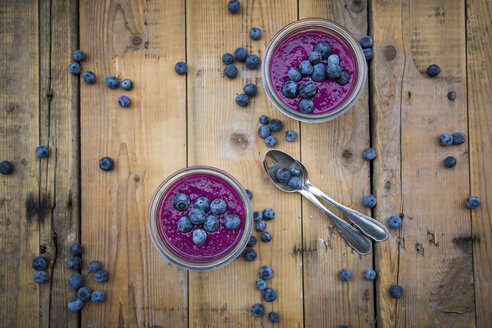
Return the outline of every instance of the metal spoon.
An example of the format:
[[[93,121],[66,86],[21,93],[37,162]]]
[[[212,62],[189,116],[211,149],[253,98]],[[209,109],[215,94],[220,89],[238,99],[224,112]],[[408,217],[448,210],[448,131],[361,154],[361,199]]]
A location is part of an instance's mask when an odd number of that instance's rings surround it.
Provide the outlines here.
[[[275,150],[271,150],[266,153],[263,163],[265,170],[272,181],[278,188],[286,192],[298,192],[312,202],[325,213],[348,244],[360,254],[365,255],[370,253],[372,249],[372,243],[358,230],[354,228],[349,224],[328,210],[313,194],[307,187],[306,182],[310,182],[305,177],[304,171],[300,163],[289,155],[283,152]],[[302,184],[300,188],[293,188],[286,183],[279,181],[276,176],[276,171],[281,168],[285,168],[290,169],[295,168],[301,171],[300,179]]]

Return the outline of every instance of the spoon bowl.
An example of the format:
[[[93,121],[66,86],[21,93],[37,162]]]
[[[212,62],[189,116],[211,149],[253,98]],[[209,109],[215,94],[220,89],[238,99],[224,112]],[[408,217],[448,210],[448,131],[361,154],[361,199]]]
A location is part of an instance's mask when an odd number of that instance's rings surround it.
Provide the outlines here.
[[[303,189],[307,172],[301,163],[291,156],[281,151],[275,150],[269,150],[265,155],[264,159],[263,164],[268,176],[271,180],[277,187],[283,191],[288,192],[298,192]],[[294,188],[288,185],[288,183],[279,180],[276,175],[277,171],[282,168],[290,169],[295,168],[301,171],[300,179],[302,184],[300,188]]]

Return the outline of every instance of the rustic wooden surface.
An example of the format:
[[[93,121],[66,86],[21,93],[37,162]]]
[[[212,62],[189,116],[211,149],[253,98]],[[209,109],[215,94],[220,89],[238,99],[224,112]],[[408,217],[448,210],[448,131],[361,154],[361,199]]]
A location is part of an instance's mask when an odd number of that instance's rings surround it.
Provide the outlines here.
[[[0,160],[10,160],[16,165],[13,175],[0,177],[0,325],[7,327],[108,327],[271,326],[267,318],[255,319],[250,314],[251,305],[262,300],[254,285],[260,265],[271,265],[276,273],[271,283],[279,295],[275,302],[266,304],[266,312],[279,311],[283,326],[290,327],[374,327],[492,327],[492,254],[491,197],[492,153],[490,77],[492,70],[492,1],[316,0],[241,1],[241,12],[232,16],[227,9],[227,1],[186,0],[8,1],[0,3]],[[234,81],[223,77],[222,54],[241,46],[261,57],[269,39],[286,23],[305,17],[324,17],[345,25],[357,38],[369,32],[376,39],[366,89],[354,108],[336,120],[321,124],[301,124],[280,114],[268,100],[262,88],[260,70],[248,70],[239,63],[239,75]],[[269,224],[273,242],[257,244],[258,260],[249,264],[240,258],[224,268],[210,273],[188,273],[167,263],[154,248],[147,233],[147,207],[154,190],[163,179],[181,167],[199,164],[213,165],[232,173],[247,188],[252,189],[254,210],[273,207],[278,215]],[[403,229],[391,232],[389,240],[375,245],[375,254],[363,257],[353,253],[318,210],[298,196],[279,192],[267,179],[261,166],[266,147],[256,134],[260,114],[281,118],[285,127],[299,131],[298,141],[289,144],[280,136],[278,148],[304,160],[312,181],[341,202],[363,211],[362,197],[371,192],[379,198],[372,214],[384,224],[390,215],[402,215]],[[88,287],[103,289],[108,295],[104,304],[86,304],[80,315],[68,312],[66,304],[75,294],[68,286],[70,245],[80,240],[85,247],[83,273],[87,274],[89,262],[97,258],[109,272],[110,279],[104,286],[88,278]],[[67,71],[72,51],[80,47],[89,54],[82,68],[96,72],[98,83],[89,86]],[[42,254],[50,259],[50,282],[42,286],[33,283],[32,257]],[[244,84],[256,82],[260,92],[246,108],[239,108],[233,100]],[[462,131],[468,136],[466,144],[445,148],[438,146],[439,133]],[[135,86],[129,93],[103,86],[107,75],[133,79]],[[113,172],[102,172],[97,165],[102,156],[113,156],[117,166]],[[397,301],[388,297],[388,287],[396,282],[404,286],[405,296]],[[470,212],[463,203],[470,194],[481,197],[482,207]],[[370,145],[377,149],[377,159],[371,164],[362,159],[362,150]],[[39,160],[33,153],[39,143],[50,146],[50,158]],[[341,283],[336,275],[341,268],[350,268],[354,274],[351,283]],[[188,62],[189,75],[180,77],[173,71],[176,61]],[[375,283],[363,280],[362,271],[373,266],[379,274]],[[424,71],[433,62],[443,70],[436,79],[427,78]],[[129,109],[118,108],[117,97],[127,93],[133,101]],[[264,31],[261,40],[252,42],[247,31],[256,25]],[[458,165],[452,169],[442,168],[442,160],[449,155],[457,157]],[[450,90],[457,93],[454,102],[445,97]]]

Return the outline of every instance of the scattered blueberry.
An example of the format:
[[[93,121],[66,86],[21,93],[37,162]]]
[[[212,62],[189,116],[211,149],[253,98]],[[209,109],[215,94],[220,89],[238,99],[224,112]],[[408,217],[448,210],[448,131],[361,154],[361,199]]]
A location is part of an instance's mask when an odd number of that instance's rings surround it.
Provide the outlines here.
[[[373,38],[371,36],[367,35],[366,35],[362,37],[359,42],[362,48],[371,48],[373,45]]]
[[[183,62],[177,62],[175,65],[175,71],[180,75],[186,74],[187,72],[187,64]]]
[[[449,156],[445,158],[443,164],[444,162],[444,166],[448,168],[451,168],[455,166],[457,162],[456,158],[452,156]]]
[[[347,269],[343,269],[339,272],[339,276],[340,280],[345,281],[350,281],[351,279],[351,271]]]
[[[91,297],[91,301],[94,303],[101,303],[103,302],[105,298],[105,294],[103,291],[99,290],[94,290],[92,293]]]
[[[340,65],[336,64],[328,64],[326,67],[326,74],[327,78],[332,79],[336,79],[340,77],[342,72],[342,69]]]
[[[77,290],[81,287],[82,287],[84,283],[84,279],[82,275],[78,273],[73,273],[75,274],[70,275],[69,280],[69,284],[71,289]]]
[[[395,230],[400,228],[402,224],[402,221],[400,217],[398,216],[391,216],[388,220],[388,225],[391,229],[395,229]]]
[[[251,312],[254,317],[262,317],[264,314],[264,308],[262,304],[257,303],[252,306]]]
[[[325,42],[321,42],[317,44],[316,44],[313,50],[316,52],[320,53],[322,57],[322,59],[326,59],[330,56],[331,52],[331,48],[329,44]]]
[[[228,8],[231,13],[237,13],[240,9],[240,2],[236,0],[230,0],[228,4]]]
[[[40,145],[36,148],[35,153],[38,158],[44,158],[48,157],[49,153],[49,150],[47,146],[45,145]]]
[[[287,74],[288,74],[289,79],[295,82],[297,82],[302,79],[302,75],[300,69],[296,67],[291,67],[293,68],[290,68]]]
[[[270,147],[275,147],[277,143],[278,142],[276,137],[274,136],[269,136],[265,138],[265,142],[266,146],[272,148]]]
[[[33,258],[32,265],[33,269],[40,271],[45,270],[48,266],[48,261],[45,257],[41,256],[40,256]]]
[[[320,63],[322,59],[322,57],[321,53],[317,52],[318,51],[313,51],[309,56],[309,61],[314,65]]]
[[[107,78],[106,76],[105,82],[106,86],[113,89],[118,88],[119,84],[119,81],[117,77],[113,76],[108,76]]]
[[[259,277],[265,280],[271,279],[273,276],[273,269],[269,266],[262,266],[259,270]]]
[[[244,257],[246,261],[250,262],[254,261],[257,257],[257,253],[254,249],[250,248],[247,248],[244,253]]]
[[[10,174],[13,172],[14,167],[12,163],[8,161],[3,161],[1,162],[0,163],[0,173],[5,175]]]
[[[282,91],[285,96],[289,98],[295,98],[297,95],[298,91],[298,87],[296,82],[290,80],[286,82],[285,82],[282,87]]]
[[[257,238],[253,235],[251,235],[249,240],[247,244],[247,247],[253,247],[255,246],[257,242]]]
[[[76,243],[72,245],[71,250],[71,254],[72,256],[76,256],[81,257],[83,253],[83,246],[77,243]]]
[[[203,225],[203,229],[208,232],[213,232],[217,230],[219,228],[219,224],[220,224],[218,219],[216,216],[210,215],[209,217],[208,215]]]
[[[97,271],[94,276],[96,282],[101,283],[105,282],[107,281],[109,277],[108,278],[108,273],[107,271],[100,269],[102,270]]]
[[[276,299],[277,295],[276,291],[272,288],[271,287],[267,287],[262,293],[263,299],[267,302],[272,302]]]
[[[277,170],[276,175],[277,179],[281,182],[287,183],[289,180],[291,176],[290,174],[290,170],[285,168],[280,168],[282,169]]]
[[[453,136],[451,134],[447,133],[442,133],[444,134],[441,134],[439,138],[440,138],[440,145],[443,146],[448,146],[452,144],[453,144]]]
[[[282,123],[280,119],[271,119],[268,124],[270,129],[272,132],[276,132],[282,129]]]
[[[258,221],[256,225],[256,230],[260,232],[264,232],[267,228],[267,225],[265,221]]]
[[[75,74],[80,74],[81,70],[81,68],[80,64],[76,62],[72,62],[71,64],[70,62],[69,69],[70,73]]]
[[[210,201],[208,198],[204,197],[199,197],[199,198],[195,200],[194,207],[202,210],[206,213],[209,212],[210,208]]]
[[[102,269],[102,266],[100,262],[98,261],[93,261],[91,262],[90,262],[89,266],[89,270],[90,272],[94,272],[94,273]]]
[[[364,206],[367,207],[372,208],[376,206],[377,202],[377,200],[375,196],[371,195],[366,195],[365,197],[364,195],[363,202]]]
[[[104,157],[100,159],[99,164],[100,168],[105,171],[109,171],[113,169],[114,167],[114,162],[112,158],[110,157]]]
[[[222,199],[216,199],[211,203],[210,208],[210,210],[213,214],[218,215],[222,214],[226,211],[227,207],[227,206],[226,202]]]
[[[466,206],[471,209],[475,209],[479,207],[481,204],[481,199],[475,196],[471,196],[467,199],[466,204]]]
[[[256,55],[252,54],[252,55],[247,56],[246,61],[246,66],[250,69],[255,69],[259,67],[260,61],[259,57]]]
[[[351,328],[347,325],[340,325],[339,328]]]
[[[301,97],[306,99],[309,98],[313,97],[316,93],[317,89],[313,82],[306,82],[304,83],[302,83],[299,88],[299,94]]]
[[[190,205],[190,199],[187,194],[182,193],[178,193],[173,199],[173,206],[176,210],[183,211],[187,209]]]
[[[68,265],[69,269],[74,270],[72,271],[77,271],[81,270],[82,264],[82,260],[80,257],[74,256],[76,257],[71,257],[68,261]]]
[[[364,278],[367,280],[374,280],[376,277],[376,272],[372,269],[368,269],[364,271]]]
[[[403,295],[403,288],[399,285],[393,285],[391,286],[390,287],[389,292],[392,298],[398,299],[402,297]]]
[[[222,57],[222,61],[227,65],[232,64],[234,60],[234,56],[233,55],[229,53],[225,53]]]
[[[320,82],[324,80],[325,80],[326,74],[326,69],[324,64],[322,63],[318,63],[313,66],[313,72],[311,76],[311,79],[316,82]]]
[[[193,229],[193,225],[191,221],[188,216],[182,216],[178,221],[178,230],[184,233],[191,231]]]
[[[301,74],[306,76],[311,75],[314,69],[312,65],[309,60],[304,60],[299,64],[299,68],[301,72]]]
[[[83,79],[86,83],[90,84],[94,84],[96,81],[96,75],[91,71],[87,71],[83,73]]]
[[[288,185],[292,188],[297,189],[301,188],[302,184],[302,182],[300,178],[298,177],[291,177],[288,182]]]
[[[335,65],[339,65],[339,59],[338,55],[334,54],[333,54],[329,56],[327,60],[327,64]]]
[[[34,280],[35,282],[40,284],[42,283],[46,283],[49,279],[49,277],[47,273],[43,271],[37,271],[34,275]]]
[[[228,214],[224,219],[224,225],[228,230],[232,230],[237,229],[240,225],[241,221],[238,215],[234,214]]]
[[[254,221],[261,221],[263,219],[263,215],[261,211],[255,211],[253,214]]]
[[[259,118],[259,122],[262,124],[268,124],[269,122],[269,117],[266,115],[261,115]]]
[[[253,27],[255,28],[251,28],[250,32],[250,36],[253,40],[257,40],[261,38],[262,32],[258,27]]]
[[[125,90],[131,90],[133,87],[133,82],[129,79],[123,79],[121,82],[121,88]]]
[[[85,287],[81,287],[77,292],[77,299],[79,299],[82,301],[86,301],[90,299],[91,297],[92,292],[89,288],[84,286]]]
[[[287,130],[285,133],[285,137],[288,142],[292,142],[296,140],[297,136],[297,133],[293,130]]]
[[[434,77],[438,75],[440,72],[440,67],[438,65],[432,64],[434,65],[430,65],[427,69],[427,73],[430,77]]]
[[[373,58],[373,50],[371,48],[370,48],[363,49],[363,52],[366,60],[369,61]]]
[[[249,100],[249,98],[246,94],[242,93],[244,94],[238,94],[235,99],[235,100],[238,105],[243,107],[247,105]]]
[[[73,54],[73,58],[77,61],[82,61],[84,60],[86,55],[85,52],[79,49],[77,50],[75,50]]]
[[[279,322],[279,316],[278,312],[273,311],[269,313],[268,318],[271,321],[269,322],[275,323]]]
[[[290,171],[291,172],[291,176],[293,177],[297,177],[301,175],[301,170],[294,167],[292,167]]]
[[[366,148],[363,153],[363,155],[364,159],[368,160],[372,160],[376,158],[376,152],[374,148]]]
[[[243,88],[244,93],[249,96],[255,96],[257,93],[257,87],[254,83],[250,83],[246,85]]]
[[[267,287],[267,282],[261,278],[256,281],[256,288],[261,291],[265,290]]]
[[[299,109],[302,113],[306,114],[311,113],[314,109],[314,102],[310,99],[301,99],[299,103]]]
[[[247,50],[244,48],[237,48],[234,53],[234,57],[239,61],[242,62],[246,61],[247,55],[248,57]]]
[[[206,219],[206,215],[204,211],[198,208],[193,208],[189,213],[189,218],[191,222],[192,223],[198,225],[202,224],[204,223]]]
[[[266,138],[270,135],[271,132],[269,126],[267,125],[263,125],[258,128],[258,134],[261,138],[265,139]]]
[[[270,220],[274,219],[275,215],[275,211],[274,210],[270,208],[266,208],[265,210],[264,208],[262,215],[263,213],[263,218],[266,220]]]
[[[350,76],[348,72],[344,71],[342,71],[341,75],[336,80],[337,83],[342,86],[347,84],[349,82],[350,78]]]
[[[224,72],[225,76],[229,78],[235,78],[237,75],[238,71],[236,66],[232,64],[230,64],[225,67]]]
[[[129,97],[125,95],[123,95],[118,98],[118,102],[121,107],[129,107],[131,102]]]
[[[447,95],[448,99],[454,101],[456,98],[456,93],[454,91],[450,91]]]
[[[452,134],[453,140],[453,144],[457,145],[462,144],[466,141],[466,137],[464,133],[460,132],[456,132]]]
[[[83,306],[83,304],[82,300],[76,299],[75,300],[69,301],[67,307],[68,305],[68,309],[72,312],[77,312],[81,310]]]
[[[265,242],[270,242],[272,238],[272,235],[268,232],[263,232],[261,236],[262,241]]]

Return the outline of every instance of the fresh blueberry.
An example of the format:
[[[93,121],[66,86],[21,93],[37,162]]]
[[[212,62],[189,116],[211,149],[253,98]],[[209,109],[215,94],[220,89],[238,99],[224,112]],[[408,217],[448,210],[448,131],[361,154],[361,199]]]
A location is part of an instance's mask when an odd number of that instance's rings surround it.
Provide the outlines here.
[[[364,159],[368,160],[372,160],[376,158],[376,152],[374,148],[366,148],[363,153],[363,155]]]
[[[447,133],[442,133],[439,138],[440,140],[440,145],[443,146],[448,146],[452,144],[453,144],[453,136],[451,134]]]
[[[186,74],[187,72],[187,64],[183,62],[177,62],[174,67],[177,74],[178,73],[180,75]]]
[[[277,179],[281,182],[287,183],[289,180],[291,176],[290,174],[290,170],[285,168],[282,168],[277,170],[276,175]]]
[[[301,170],[294,167],[292,169],[291,167],[290,173],[291,171],[291,176],[294,177],[299,177],[301,174]]]
[[[399,285],[392,285],[389,290],[390,296],[396,299],[398,299],[402,297],[403,295],[403,288]]]
[[[224,219],[224,225],[228,230],[232,230],[237,229],[240,225],[241,221],[238,215],[234,214],[228,214]]]
[[[243,88],[244,93],[249,96],[255,96],[257,93],[257,87],[254,83],[250,83],[246,85]]]
[[[95,84],[96,82],[96,74],[91,71],[87,71],[83,73],[83,79],[86,83],[91,84]]]
[[[124,95],[123,95],[118,98],[118,102],[121,107],[129,107],[131,102],[130,98],[128,96]]]
[[[261,236],[262,241],[265,242],[270,242],[272,238],[272,235],[268,232],[263,232]]]
[[[192,223],[197,225],[202,224],[204,223],[206,219],[206,215],[204,211],[198,208],[193,208],[189,213],[189,218],[191,222]]]
[[[252,306],[251,312],[254,317],[262,317],[264,314],[264,308],[262,304],[257,303]]]
[[[376,272],[372,269],[368,269],[364,271],[364,278],[367,280],[374,280],[376,277]]]
[[[328,64],[326,67],[326,75],[328,79],[336,79],[341,76],[342,70],[341,66],[337,64]]]
[[[225,53],[222,57],[222,61],[227,65],[232,64],[234,60],[234,56],[233,55],[229,53]]]
[[[301,188],[302,184],[301,179],[298,177],[291,177],[288,182],[288,185],[292,188],[297,189]]]
[[[251,200],[253,198],[253,194],[249,189],[245,189],[245,190],[247,194],[249,199]]]
[[[263,232],[267,229],[267,225],[265,221],[258,221],[256,225],[256,230],[259,232]]]
[[[231,13],[237,13],[240,9],[240,2],[236,0],[230,0],[228,4],[228,8]]]
[[[107,78],[106,76],[105,82],[106,86],[113,89],[118,88],[119,84],[119,81],[117,77],[113,76],[108,76]]]
[[[279,316],[278,312],[273,311],[269,313],[268,318],[271,321],[269,322],[275,323],[279,322]]]
[[[250,262],[254,261],[257,257],[257,253],[254,249],[250,248],[248,248],[244,253],[244,257],[246,261]]]
[[[342,269],[339,273],[339,279],[343,281],[350,281],[351,279],[351,271],[347,269]]]
[[[312,65],[309,60],[304,60],[299,64],[299,68],[301,72],[301,74],[306,76],[311,75],[314,69]]]
[[[173,206],[176,210],[183,211],[187,209],[190,205],[190,199],[187,194],[182,193],[178,193],[173,199]]]
[[[300,69],[296,67],[293,67],[289,69],[288,74],[289,79],[295,82],[297,82],[302,79],[302,75]]]
[[[238,71],[236,66],[232,64],[230,64],[226,66],[224,70],[224,75],[229,78],[235,78],[237,75]]]
[[[234,52],[234,56],[238,61],[242,62],[246,61],[247,55],[248,57],[247,50],[244,48],[237,48]]]
[[[194,206],[196,208],[198,208],[202,210],[206,213],[209,212],[210,208],[210,201],[208,198],[204,197],[200,197],[195,201]]]
[[[123,79],[120,84],[122,89],[127,90],[131,90],[133,87],[133,82],[129,79]]]
[[[220,224],[218,219],[216,216],[210,215],[209,217],[208,215],[203,225],[203,229],[208,232],[213,232],[217,230],[219,228],[219,224]]]
[[[270,208],[266,208],[265,210],[264,208],[262,215],[263,213],[263,218],[266,220],[270,220],[274,219],[275,215],[275,211],[274,210]]]
[[[269,266],[262,266],[259,270],[259,277],[265,280],[271,279],[273,276],[273,269]]]
[[[35,153],[38,158],[44,158],[48,157],[49,153],[49,150],[47,146],[45,145],[40,145],[36,148]]]
[[[464,133],[460,132],[456,132],[452,134],[453,140],[453,144],[457,145],[462,144],[466,141],[466,137]]]
[[[94,272],[94,273],[102,269],[102,266],[100,262],[98,261],[93,261],[91,262],[90,262],[89,266],[89,270],[90,272]]]
[[[272,148],[270,147],[275,147],[277,143],[278,142],[276,137],[274,136],[269,136],[265,138],[265,142],[266,146]]]
[[[298,87],[296,82],[290,80],[286,82],[285,82],[282,87],[282,91],[285,96],[289,98],[295,98],[297,95],[298,91]]]
[[[263,215],[261,211],[255,211],[253,214],[254,221],[261,221],[263,219]]]
[[[91,301],[94,303],[101,303],[103,302],[105,298],[105,294],[103,291],[99,290],[94,290],[92,293],[91,297]]]
[[[76,256],[81,257],[83,253],[83,246],[77,243],[76,243],[72,245],[71,250],[71,254],[72,256]]]
[[[246,94],[242,93],[244,94],[238,94],[235,99],[236,103],[240,106],[245,107],[243,106],[247,106],[249,99],[249,98]]]
[[[440,67],[438,65],[432,64],[434,65],[430,65],[427,69],[427,73],[430,77],[434,77],[438,75],[440,72]]]
[[[325,80],[326,75],[326,71],[325,66],[323,63],[318,63],[313,66],[313,72],[311,76],[311,79],[316,82],[320,82],[324,80]]]
[[[81,287],[77,292],[77,299],[79,299],[82,301],[86,301],[90,299],[91,297],[92,292],[89,288],[84,286],[85,287]]]
[[[75,50],[73,54],[73,58],[77,61],[82,61],[84,60],[86,55],[85,52],[79,49],[77,50]]]
[[[268,124],[271,131],[274,132],[280,131],[282,127],[282,123],[280,119],[271,119]]]
[[[184,233],[191,231],[193,229],[193,225],[191,221],[188,216],[182,216],[178,221],[178,225],[177,223],[178,229],[178,230]]]
[[[373,58],[373,50],[371,48],[370,48],[363,49],[363,52],[366,60],[369,61]]]
[[[10,174],[13,172],[14,167],[12,163],[8,161],[3,161],[1,162],[0,163],[0,173],[5,175]]]
[[[471,209],[475,209],[479,207],[481,204],[481,199],[475,196],[469,196],[466,202],[466,206]]]
[[[365,195],[363,199],[363,203],[365,207],[372,208],[376,206],[377,202],[377,200],[375,196],[371,195]]]
[[[247,55],[246,62],[246,66],[250,69],[255,69],[259,67],[260,61],[259,57],[257,55],[253,54],[248,56]]]
[[[395,230],[400,228],[402,224],[402,221],[400,217],[398,216],[391,216],[388,220],[388,225],[391,229],[395,229]]]
[[[258,134],[261,138],[265,139],[266,138],[270,135],[271,132],[269,126],[267,125],[263,125],[258,128]]]
[[[49,277],[47,273],[43,271],[37,271],[34,275],[34,280],[35,282],[40,284],[42,283],[46,283],[49,279]]]
[[[321,53],[317,52],[318,51],[313,51],[309,56],[309,60],[312,65],[314,65],[320,63],[322,59],[322,57]]]
[[[296,140],[297,136],[297,133],[293,130],[287,130],[285,133],[285,137],[288,142],[292,142]]]
[[[226,202],[222,199],[215,199],[210,205],[210,210],[213,214],[218,215],[222,214],[226,211],[227,207],[227,206]]]
[[[256,281],[256,288],[261,291],[265,290],[267,287],[267,282],[264,280],[260,278]]]
[[[320,53],[322,57],[322,59],[326,59],[330,56],[331,52],[331,48],[329,44],[325,42],[321,42],[317,44],[316,44],[313,50],[316,52]]]
[[[99,283],[102,283],[107,281],[109,277],[108,276],[108,272],[104,270],[100,269],[102,270],[97,271],[94,276],[95,281]]]
[[[268,124],[269,122],[269,117],[266,115],[261,115],[259,118],[259,122],[262,124]]]
[[[454,101],[456,98],[456,93],[454,91],[450,91],[447,95],[448,99]]]
[[[314,102],[310,99],[301,99],[299,103],[299,109],[302,113],[306,114],[311,113],[314,109]]]
[[[348,72],[344,71],[342,71],[341,75],[336,80],[337,83],[342,86],[347,84],[349,82],[350,78],[350,76]]]
[[[371,48],[373,45],[373,38],[371,36],[367,35],[366,35],[362,37],[359,42],[362,48]]]
[[[81,270],[82,264],[82,260],[80,257],[74,256],[76,257],[71,257],[68,261],[68,265],[69,269],[74,270],[72,271],[77,271]]]
[[[263,299],[267,302],[272,302],[276,299],[277,295],[276,291],[272,288],[271,287],[267,287],[262,293]]]
[[[67,307],[68,305],[68,309],[72,312],[77,312],[81,310],[83,306],[83,301],[79,299],[74,299],[76,300],[69,301]]]
[[[253,247],[255,246],[257,242],[257,238],[253,235],[251,235],[249,240],[247,244],[247,247]]]
[[[311,98],[316,94],[317,89],[313,82],[306,82],[304,83],[302,83],[299,88],[299,94],[302,98],[306,99]]]
[[[254,40],[259,40],[261,38],[262,32],[258,27],[253,27],[255,28],[251,28],[250,33],[250,37]]]
[[[328,64],[335,65],[339,65],[339,59],[338,55],[334,54],[333,54],[329,56],[327,60],[327,64],[330,65]]]
[[[456,158],[452,156],[449,156],[445,158],[443,164],[444,162],[444,166],[448,168],[451,168],[455,166],[457,162]]]
[[[75,74],[80,74],[81,70],[81,68],[80,64],[76,62],[72,62],[71,64],[70,62],[69,69],[70,73]]]
[[[77,290],[81,287],[82,287],[84,283],[84,279],[82,275],[78,273],[73,273],[75,274],[70,275],[69,280],[69,284],[71,289]]]
[[[100,159],[99,165],[101,169],[105,171],[109,171],[113,169],[114,167],[114,162],[112,158],[110,157],[104,157]]]
[[[33,258],[32,265],[33,269],[39,271],[45,270],[48,266],[48,261],[45,257],[41,256],[40,256]]]

